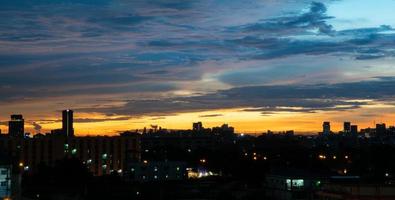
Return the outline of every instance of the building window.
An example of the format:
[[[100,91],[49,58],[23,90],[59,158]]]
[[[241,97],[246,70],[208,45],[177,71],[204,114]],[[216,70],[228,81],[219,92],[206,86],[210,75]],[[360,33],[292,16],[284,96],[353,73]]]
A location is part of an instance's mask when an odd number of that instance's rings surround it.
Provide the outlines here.
[[[2,187],[7,186],[7,182],[6,181],[2,181],[4,182],[1,182],[1,186],[4,186]]]

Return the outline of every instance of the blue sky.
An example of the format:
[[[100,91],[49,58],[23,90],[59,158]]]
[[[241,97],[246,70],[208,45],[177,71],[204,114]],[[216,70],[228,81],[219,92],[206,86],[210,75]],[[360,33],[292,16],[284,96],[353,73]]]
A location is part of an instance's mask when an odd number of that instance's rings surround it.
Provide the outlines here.
[[[249,109],[262,111],[263,116],[284,112],[307,113],[322,111],[334,112],[340,106],[339,113],[345,112],[342,106],[349,106],[349,110],[357,110],[363,106],[357,99],[371,100],[378,104],[392,105],[395,92],[380,85],[393,83],[395,75],[394,61],[395,51],[395,16],[392,10],[395,5],[395,0],[370,1],[364,0],[325,0],[321,1],[293,0],[133,0],[40,0],[36,1],[16,0],[0,2],[0,105],[2,109],[0,120],[6,121],[8,115],[15,112],[24,113],[36,123],[55,118],[55,114],[65,107],[74,109],[82,113],[100,115],[104,122],[110,116],[117,116],[123,120],[130,120],[135,117],[154,116],[168,116],[191,112],[202,112],[236,108],[241,109],[240,116]],[[289,97],[283,91],[284,87],[293,91],[300,87],[357,87],[360,95],[345,95],[335,89],[332,94],[329,104],[323,90],[299,90],[295,96]],[[267,90],[279,95],[261,97],[257,94]],[[283,109],[283,107],[303,107],[303,109]],[[173,102],[188,102],[182,105]]]

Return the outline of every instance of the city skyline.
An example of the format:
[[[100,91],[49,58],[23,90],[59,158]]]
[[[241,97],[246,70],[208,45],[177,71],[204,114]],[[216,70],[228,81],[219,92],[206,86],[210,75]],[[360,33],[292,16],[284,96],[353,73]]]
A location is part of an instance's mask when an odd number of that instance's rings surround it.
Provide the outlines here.
[[[25,133],[32,134],[31,136],[37,134],[47,134],[64,135],[67,137],[73,137],[75,132],[74,126],[74,122],[81,123],[91,123],[89,122],[83,122],[89,119],[74,119],[74,111],[70,109],[66,109],[61,111],[61,120],[56,120],[60,122],[62,127],[56,127],[52,129],[42,129],[42,127],[34,122],[30,125],[35,130],[32,132],[24,131],[26,126],[29,127],[29,124],[26,125],[22,114],[12,114],[8,122],[8,130],[7,134],[14,137],[25,137]],[[203,131],[208,128],[209,130],[220,127],[229,127],[238,134],[253,134],[256,136],[257,133],[261,134],[277,132],[281,134],[290,131],[294,134],[295,129],[277,129],[254,132],[249,132],[237,131],[229,124],[225,123],[208,126],[202,121],[191,122],[190,127],[180,128],[173,128],[163,127],[157,124],[150,124],[147,128],[147,126],[130,129],[120,130],[114,133],[110,132],[96,132],[92,133],[79,131],[78,136],[113,135],[117,135],[120,133],[131,131],[136,131],[144,134],[146,131],[171,130],[178,131],[189,130],[197,132]],[[343,121],[341,125],[338,123],[333,123],[330,121],[322,121],[322,128],[320,131],[302,132],[298,131],[296,134],[304,135],[305,134],[314,134],[312,135],[320,134],[327,135],[335,133],[356,135],[360,133],[360,130],[368,130],[369,134],[371,129],[380,129],[379,132],[385,131],[387,126],[392,130],[395,126],[392,124],[388,124],[381,122],[374,122],[372,126],[362,127],[355,123],[348,121]],[[1,134],[6,134],[4,131],[0,131]],[[5,125],[5,122],[1,123]]]
[[[75,110],[74,123],[75,134],[114,134],[126,130],[141,129],[153,124],[172,129],[189,129],[193,122],[201,121],[209,127],[218,126],[225,123],[232,125],[237,132],[260,133],[269,130],[277,131],[294,130],[299,133],[315,133],[321,130],[322,122],[330,120],[333,131],[343,130],[343,121],[349,121],[361,127],[374,127],[376,123],[395,124],[395,76],[394,59],[395,17],[392,10],[395,4],[392,0],[373,2],[352,0],[280,1],[199,0],[195,1],[172,0],[168,1],[78,0],[37,1],[16,0],[0,3],[0,129],[6,133],[9,117],[13,114],[24,114],[26,132],[45,132],[62,127],[59,111],[69,108]]]

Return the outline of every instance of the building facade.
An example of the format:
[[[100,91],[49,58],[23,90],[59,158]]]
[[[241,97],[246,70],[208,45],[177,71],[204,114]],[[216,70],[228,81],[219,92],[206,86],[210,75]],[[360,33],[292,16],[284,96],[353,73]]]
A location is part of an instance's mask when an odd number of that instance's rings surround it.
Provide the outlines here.
[[[13,114],[15,115],[11,115],[11,120],[9,122],[9,131],[8,131],[10,136],[15,137],[24,137],[24,120],[22,115],[18,114]]]
[[[11,172],[12,168],[11,165],[8,165],[0,164],[0,199],[5,199],[9,197],[11,197],[11,178],[12,174]]]
[[[12,157],[17,159],[17,164],[25,170],[33,170],[38,164],[43,163],[52,166],[58,161],[68,157],[74,157],[82,161],[90,170],[93,174],[98,176],[117,172],[122,173],[125,166],[126,161],[134,160],[137,162],[140,158],[140,136],[137,134],[133,135],[105,136],[97,136],[93,137],[89,136],[85,137],[64,137],[57,135],[47,134],[49,135],[37,135],[33,138],[0,137],[0,149],[4,149]]]
[[[74,136],[73,119],[73,110],[63,110],[62,113],[62,130],[63,134],[64,134],[68,137],[72,137]]]

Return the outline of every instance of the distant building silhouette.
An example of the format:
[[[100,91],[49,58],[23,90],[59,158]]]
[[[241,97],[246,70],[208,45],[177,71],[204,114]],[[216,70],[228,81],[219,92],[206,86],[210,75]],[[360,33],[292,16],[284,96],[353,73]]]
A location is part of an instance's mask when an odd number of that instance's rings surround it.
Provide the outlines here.
[[[73,121],[73,111],[71,110],[63,110],[62,113],[62,128],[63,134],[64,134],[68,137],[72,137],[74,136]]]
[[[324,122],[323,125],[323,135],[329,135],[331,132],[330,122]]]
[[[351,123],[349,122],[344,122],[344,125],[343,132],[349,134],[347,133],[351,133]]]
[[[194,131],[198,132],[203,130],[203,127],[202,122],[195,122],[197,123],[193,123],[193,131]]]
[[[384,135],[386,132],[386,124],[384,123],[380,124],[376,124],[376,134],[379,135]]]
[[[93,174],[98,176],[108,174],[114,172],[123,173],[127,161],[131,161],[138,162],[140,158],[140,134],[123,134],[116,136],[92,136],[65,138],[59,135],[47,134],[48,135],[36,134],[33,138],[9,137],[0,137],[0,149],[5,151],[6,155],[14,155],[15,162],[24,170],[35,170],[37,166],[41,163],[53,166],[56,162],[65,158],[76,158],[83,162],[86,166]]]
[[[358,133],[358,126],[356,125],[352,125],[351,128],[351,134],[353,135],[357,135]]]
[[[24,120],[22,115],[18,114],[13,114],[15,115],[11,115],[11,120],[9,122],[9,135],[13,137],[23,137],[24,135]]]

